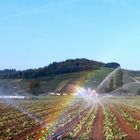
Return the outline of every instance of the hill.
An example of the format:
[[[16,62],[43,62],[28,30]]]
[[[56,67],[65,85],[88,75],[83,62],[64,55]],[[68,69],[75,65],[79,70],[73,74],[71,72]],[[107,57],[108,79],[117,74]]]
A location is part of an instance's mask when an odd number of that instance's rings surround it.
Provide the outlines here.
[[[123,70],[124,74],[128,75],[130,77],[135,77],[137,79],[138,78],[139,80],[140,75],[140,71],[128,70],[124,70],[126,69]]]
[[[39,83],[39,90],[36,91],[38,92],[34,94],[39,95],[46,95],[52,92],[57,93],[68,93],[73,92],[74,88],[77,86],[83,87],[85,88],[89,88],[93,89],[97,87],[114,69],[112,68],[101,67],[100,69],[94,70],[87,70],[78,72],[74,72],[70,73],[53,75],[44,77],[40,77],[35,79],[0,79],[0,95],[31,95],[30,88],[30,84],[33,80],[37,80]],[[123,91],[122,90],[118,90],[119,93],[123,92],[123,95],[127,95],[131,93],[132,95],[136,95],[140,88],[139,84],[138,83],[134,83],[136,78],[136,80],[140,79],[140,77],[135,77],[137,75],[132,75],[130,74],[134,71],[123,70],[123,84],[126,85],[126,84],[129,86],[124,86],[123,89]]]
[[[113,69],[111,68],[101,68],[97,70],[90,70],[78,72],[72,73],[62,74],[50,76],[45,77],[35,78],[39,81],[40,85],[39,90],[37,94],[47,94],[51,92],[61,92],[59,91],[65,92],[67,87],[69,87],[69,85],[79,86],[84,87],[88,87],[94,89]],[[29,94],[29,86],[32,79],[0,79],[0,93],[4,93],[4,95],[17,95],[15,94],[23,95],[27,95],[28,92]]]
[[[114,62],[112,63],[106,63],[85,59],[71,59],[66,61],[58,62],[54,62],[51,64],[42,68],[25,70],[23,71],[17,71],[13,69],[11,70],[5,69],[7,70],[0,71],[0,93],[4,93],[4,95],[31,95],[31,93],[35,95],[45,94],[43,95],[45,95],[52,92],[57,93],[65,93],[70,94],[68,93],[73,93],[76,86],[80,86],[81,87],[94,89],[116,68],[120,66],[119,64]],[[102,92],[110,92],[110,91],[120,87],[123,84],[127,84],[133,82],[135,82],[134,75],[135,73],[138,77],[138,71],[137,73],[133,72],[134,71],[123,70],[123,78],[119,77],[121,71],[118,71],[118,75],[117,73],[110,79],[111,81],[112,82],[108,81]],[[136,88],[136,86],[133,87]],[[122,79],[121,81],[119,80]]]
[[[1,70],[0,73],[0,78],[3,79],[31,79],[43,77],[54,76],[60,74],[64,74],[78,72],[90,70],[96,70],[102,68],[100,67],[116,68],[121,65],[117,64],[119,63],[106,63],[108,64],[101,62],[85,59],[70,59],[65,61],[59,62],[54,62],[51,64],[47,66],[41,68],[35,69],[30,69],[21,71],[17,71],[14,69],[10,69]]]

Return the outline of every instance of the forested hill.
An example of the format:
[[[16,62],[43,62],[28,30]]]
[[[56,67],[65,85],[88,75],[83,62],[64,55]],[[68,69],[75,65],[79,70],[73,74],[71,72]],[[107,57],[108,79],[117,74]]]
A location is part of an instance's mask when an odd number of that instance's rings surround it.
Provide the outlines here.
[[[48,76],[61,74],[77,72],[81,71],[90,70],[96,70],[102,68],[100,67],[116,68],[120,66],[119,64],[114,62],[112,63],[105,63],[91,60],[85,59],[70,59],[65,61],[59,62],[54,62],[47,66],[41,68],[35,69],[30,69],[21,71],[17,71],[14,69],[9,69],[1,70],[0,73],[0,78],[3,79],[13,78],[18,79],[30,79],[42,77],[46,77]]]

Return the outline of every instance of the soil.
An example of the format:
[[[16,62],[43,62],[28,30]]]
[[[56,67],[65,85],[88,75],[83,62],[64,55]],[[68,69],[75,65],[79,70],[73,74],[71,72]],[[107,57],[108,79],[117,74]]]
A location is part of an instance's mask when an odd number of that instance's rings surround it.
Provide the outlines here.
[[[104,118],[103,112],[103,108],[100,104],[98,107],[97,114],[95,118],[95,120],[93,124],[91,138],[90,136],[90,140],[105,140],[104,135],[104,126],[103,122]]]
[[[120,113],[115,110],[111,105],[110,108],[110,109],[112,113],[116,116],[116,118],[118,125],[122,131],[126,134],[127,134],[127,135],[125,139],[126,140],[140,140],[140,133],[136,131],[127,124],[127,123]]]

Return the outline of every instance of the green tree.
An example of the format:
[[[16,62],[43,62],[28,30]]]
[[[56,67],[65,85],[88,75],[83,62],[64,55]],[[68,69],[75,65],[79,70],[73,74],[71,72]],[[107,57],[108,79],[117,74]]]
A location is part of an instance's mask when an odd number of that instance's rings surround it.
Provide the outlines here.
[[[109,86],[109,90],[110,92],[114,90],[114,81],[113,76],[110,80]]]
[[[115,82],[115,87],[116,89],[123,86],[123,72],[120,68],[116,73]]]

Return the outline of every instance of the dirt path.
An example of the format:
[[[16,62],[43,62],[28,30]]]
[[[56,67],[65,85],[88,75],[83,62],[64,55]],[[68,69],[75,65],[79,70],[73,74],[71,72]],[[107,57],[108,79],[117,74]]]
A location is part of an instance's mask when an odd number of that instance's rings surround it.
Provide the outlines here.
[[[103,123],[104,117],[103,112],[103,108],[100,104],[97,111],[97,114],[95,120],[93,124],[92,131],[90,139],[93,140],[105,140],[104,135],[104,127]]]
[[[123,132],[127,134],[127,137],[124,139],[129,140],[140,140],[140,133],[136,131],[127,124],[127,123],[120,113],[115,110],[111,105],[110,108],[110,109],[112,113],[116,116],[116,118],[118,125]]]

